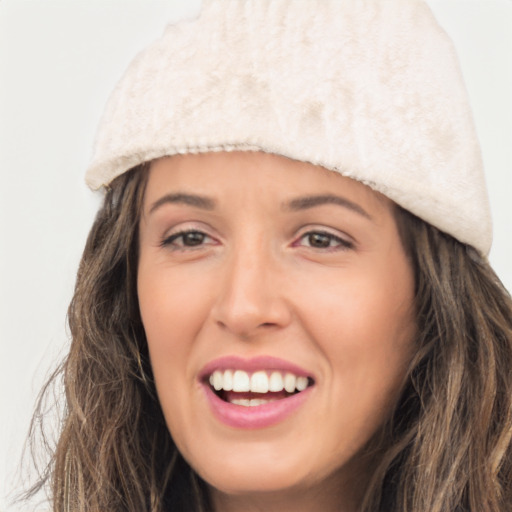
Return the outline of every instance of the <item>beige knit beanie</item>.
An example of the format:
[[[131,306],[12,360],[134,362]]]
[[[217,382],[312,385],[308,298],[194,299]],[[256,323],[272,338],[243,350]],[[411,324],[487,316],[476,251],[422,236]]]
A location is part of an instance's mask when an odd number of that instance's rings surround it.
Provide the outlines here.
[[[135,58],[110,98],[99,129],[94,157],[85,179],[93,189],[106,185],[125,171],[141,163],[167,155],[210,151],[261,150],[320,165],[367,184],[439,229],[487,254],[491,244],[491,222],[481,156],[466,92],[453,45],[422,0],[208,0],[198,20],[186,21],[168,27],[162,37]]]

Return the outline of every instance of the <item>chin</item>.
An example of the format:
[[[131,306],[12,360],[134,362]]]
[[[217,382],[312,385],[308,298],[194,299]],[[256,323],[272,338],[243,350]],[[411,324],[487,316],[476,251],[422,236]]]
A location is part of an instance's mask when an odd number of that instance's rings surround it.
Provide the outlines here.
[[[201,457],[189,459],[189,463],[207,484],[213,489],[227,495],[264,494],[277,494],[312,487],[324,481],[337,477],[340,467],[333,463],[320,467],[315,461],[315,455],[301,450],[291,450],[287,447],[277,447],[272,443],[266,444],[257,443],[253,446],[245,447],[238,445],[228,450],[222,455],[215,455],[215,450],[208,450],[210,457],[206,458]]]

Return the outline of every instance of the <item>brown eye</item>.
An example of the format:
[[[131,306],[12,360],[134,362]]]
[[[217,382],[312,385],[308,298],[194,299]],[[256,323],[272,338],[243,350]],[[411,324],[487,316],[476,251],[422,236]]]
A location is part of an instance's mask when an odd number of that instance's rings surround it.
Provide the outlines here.
[[[200,231],[190,230],[176,233],[166,238],[162,241],[162,246],[169,246],[177,248],[188,248],[197,247],[209,242],[212,239],[207,235]]]
[[[322,249],[340,250],[353,248],[353,243],[331,233],[322,231],[312,231],[307,233],[306,233],[300,238],[299,245],[321,250]]]
[[[203,243],[206,237],[207,236],[203,233],[195,231],[191,231],[193,232],[188,232],[181,235],[183,243],[183,245],[188,246],[195,246],[199,245]]]
[[[312,247],[319,248],[327,248],[331,246],[332,239],[333,237],[324,233],[311,233],[307,235],[308,245]]]

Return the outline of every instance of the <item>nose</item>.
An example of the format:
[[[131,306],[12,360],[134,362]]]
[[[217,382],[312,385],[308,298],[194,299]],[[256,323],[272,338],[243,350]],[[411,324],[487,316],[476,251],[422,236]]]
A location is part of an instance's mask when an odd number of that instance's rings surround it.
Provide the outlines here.
[[[219,327],[242,339],[249,339],[268,331],[284,328],[290,323],[292,316],[290,302],[286,298],[283,273],[270,251],[264,251],[259,248],[247,246],[234,254],[226,261],[220,277],[221,283],[220,292],[212,309],[213,319]]]

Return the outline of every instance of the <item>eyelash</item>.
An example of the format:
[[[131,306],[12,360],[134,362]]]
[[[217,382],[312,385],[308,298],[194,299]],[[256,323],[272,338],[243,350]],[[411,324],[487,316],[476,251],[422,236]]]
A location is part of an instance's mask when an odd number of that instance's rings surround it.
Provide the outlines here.
[[[311,230],[299,236],[299,240],[303,240],[304,238],[308,238],[309,244],[305,247],[309,247],[315,250],[324,251],[333,251],[353,249],[355,245],[350,241],[326,231],[320,230]],[[327,246],[316,247],[311,244],[312,236],[322,237],[329,242]],[[295,246],[300,245],[297,243],[292,244]],[[334,241],[336,245],[331,245]]]
[[[308,244],[304,247],[309,247],[315,250],[319,250],[332,251],[353,249],[355,244],[345,239],[323,230],[310,230],[300,236],[298,240],[308,239]],[[191,229],[189,230],[184,230],[173,234],[163,239],[161,243],[162,247],[174,246],[174,250],[190,250],[204,245],[204,240],[212,237],[199,230]],[[185,245],[185,237],[188,235],[200,235],[201,239],[198,244]],[[312,237],[314,236],[319,237],[323,237],[323,240],[328,242],[328,246],[315,247],[312,243]],[[299,243],[294,241],[293,245],[294,247],[302,245]],[[175,242],[181,238],[182,243],[177,243]],[[333,241],[336,245],[332,245]]]
[[[194,229],[184,230],[173,234],[163,239],[160,246],[165,247],[174,246],[174,249],[180,250],[184,250],[191,249],[202,246],[205,239],[210,238],[207,234],[199,230]],[[187,245],[185,243],[185,236],[194,234],[202,237],[201,242],[197,244]],[[178,244],[175,241],[181,238],[182,243]]]

